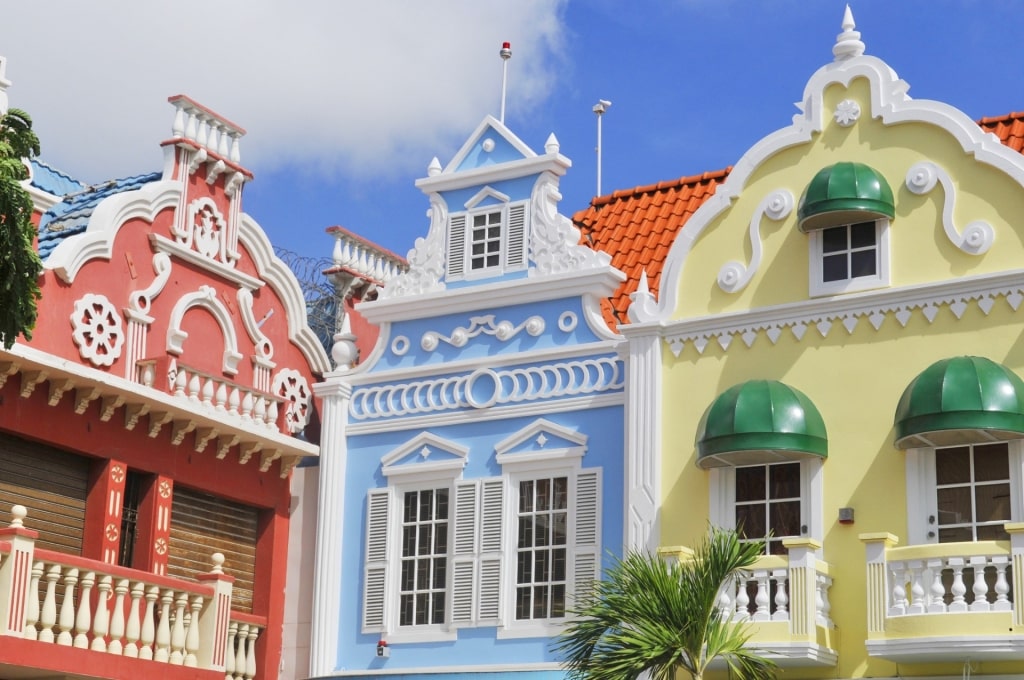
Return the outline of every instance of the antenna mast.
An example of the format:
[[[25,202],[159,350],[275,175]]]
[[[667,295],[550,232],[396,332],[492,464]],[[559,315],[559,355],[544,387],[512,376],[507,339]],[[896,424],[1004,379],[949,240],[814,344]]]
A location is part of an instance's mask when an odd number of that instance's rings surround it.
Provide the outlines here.
[[[612,104],[609,100],[600,99],[597,104],[593,106],[593,111],[597,116],[597,144],[596,148],[597,160],[597,196],[601,196],[602,160],[602,121],[603,115]]]
[[[507,78],[507,66],[512,54],[510,43],[506,41],[502,43],[501,49],[499,53],[503,61],[503,69],[501,95],[500,122],[504,125],[506,102]]]

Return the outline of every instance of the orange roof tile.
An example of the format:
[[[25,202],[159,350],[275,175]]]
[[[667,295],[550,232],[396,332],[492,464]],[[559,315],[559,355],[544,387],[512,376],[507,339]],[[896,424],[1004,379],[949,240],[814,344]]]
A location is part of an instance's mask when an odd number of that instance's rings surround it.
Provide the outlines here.
[[[611,255],[613,265],[628,275],[611,298],[602,302],[604,317],[612,328],[621,323],[628,323],[626,311],[630,303],[629,295],[636,291],[642,271],[646,270],[651,292],[658,296],[662,270],[670,248],[676,236],[696,210],[715,193],[717,186],[723,183],[731,170],[731,166],[722,170],[616,191],[607,195],[594,198],[586,209],[576,212],[571,218],[581,232],[582,243]],[[1014,112],[1004,116],[983,118],[977,122],[986,131],[995,134],[1001,142],[1016,151],[1024,153],[1024,112]]]

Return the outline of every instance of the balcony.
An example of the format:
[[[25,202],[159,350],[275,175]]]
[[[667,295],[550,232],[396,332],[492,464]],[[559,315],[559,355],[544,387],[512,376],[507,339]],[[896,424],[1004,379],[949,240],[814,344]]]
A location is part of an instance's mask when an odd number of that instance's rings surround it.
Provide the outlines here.
[[[160,677],[250,680],[256,677],[256,642],[267,623],[260,617],[230,611],[233,578],[222,573],[223,555],[213,554],[211,571],[195,582],[160,576],[63,553],[35,548],[36,532],[24,528],[25,507],[14,506],[11,526],[0,530],[0,638],[0,676],[21,678],[84,677],[77,672],[89,668],[89,677],[134,678],[155,673],[158,664],[163,667]]]
[[[816,553],[822,546],[812,539],[796,538],[782,541],[788,552],[786,556],[766,556],[761,558],[741,577],[723,587],[718,606],[724,615],[734,621],[747,623],[751,634],[749,645],[784,668],[835,666],[838,657],[833,645],[835,627],[830,615],[829,592],[832,582],[827,564],[817,559]],[[684,559],[689,552],[686,548],[662,549],[660,553]]]
[[[898,537],[887,533],[861,534],[867,552],[867,650],[870,655],[899,663],[952,662],[1020,660],[1024,658],[1024,612],[1017,604],[1024,597],[1023,584],[1013,577],[1024,569],[1024,523],[1007,523],[1006,528],[1012,540],[934,544],[897,547]]]

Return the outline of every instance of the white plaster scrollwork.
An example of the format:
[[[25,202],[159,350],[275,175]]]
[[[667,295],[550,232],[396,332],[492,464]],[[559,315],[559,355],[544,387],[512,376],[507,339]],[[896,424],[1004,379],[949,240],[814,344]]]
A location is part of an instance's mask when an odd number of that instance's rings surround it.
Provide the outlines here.
[[[284,399],[285,409],[285,426],[287,432],[294,434],[302,431],[309,422],[311,415],[312,393],[306,380],[297,370],[285,368],[278,372],[273,381],[273,394]]]
[[[152,302],[162,291],[169,279],[172,267],[171,259],[166,253],[158,252],[153,255],[152,262],[153,270],[156,275],[153,281],[144,289],[132,293],[129,298],[129,308],[134,312],[144,315],[148,315]]]
[[[928,193],[940,182],[944,191],[944,198],[942,212],[942,221],[944,230],[949,240],[958,248],[968,254],[979,255],[988,251],[995,239],[994,228],[987,222],[978,219],[966,225],[962,232],[958,231],[953,221],[953,211],[955,200],[955,187],[948,173],[934,162],[924,161],[914,165],[908,170],[905,181],[907,187],[913,194],[922,195]]]
[[[231,251],[228,235],[228,224],[213,200],[207,197],[200,197],[191,202],[187,208],[185,224],[172,227],[172,234],[178,243],[187,249],[193,250],[207,259],[221,262],[233,267],[238,255]]]
[[[217,297],[215,288],[203,284],[197,291],[183,295],[175,305],[171,312],[168,326],[166,351],[179,357],[183,352],[183,344],[189,334],[181,328],[182,320],[186,312],[193,307],[199,306],[209,311],[217,322],[223,336],[224,346],[222,370],[230,376],[238,373],[238,364],[242,357],[238,350],[237,336],[230,314],[224,305]]]
[[[624,385],[624,373],[621,361],[615,357],[598,357],[537,366],[479,370],[467,375],[443,377],[397,384],[367,386],[354,389],[349,412],[354,421],[366,421],[466,409],[479,409],[561,398],[622,392]]]
[[[422,294],[445,289],[442,279],[445,269],[445,237],[447,233],[448,212],[446,203],[440,195],[435,193],[430,196],[431,206],[427,213],[432,222],[426,238],[417,238],[407,256],[408,270],[393,279],[380,291],[379,300]]]
[[[849,99],[844,99],[838,103],[834,112],[833,117],[837,124],[843,127],[849,127],[855,124],[859,119],[861,115],[861,110],[860,106],[855,100]]]
[[[120,357],[125,338],[125,333],[121,319],[115,307],[105,296],[96,294],[87,294],[76,301],[70,318],[73,330],[72,338],[80,353],[81,357],[96,366],[109,367]]]
[[[775,221],[783,219],[790,214],[794,205],[793,193],[785,189],[778,189],[767,195],[759,204],[749,224],[749,235],[752,251],[751,262],[745,266],[741,262],[731,261],[726,263],[719,272],[717,279],[718,286],[725,292],[734,293],[745,288],[759,267],[763,256],[763,247],[759,231],[762,217],[766,216]]]
[[[241,287],[237,293],[239,308],[245,329],[250,339],[254,345],[257,357],[268,361],[272,359],[274,351],[273,345],[269,338],[262,332],[259,321],[255,317],[253,306],[253,296],[251,291]]]
[[[558,178],[553,172],[542,172],[534,186],[531,198],[531,232],[529,241],[531,257],[536,273],[541,275],[577,271],[604,266],[610,264],[610,255],[579,245],[580,233],[569,218],[558,213],[558,204],[562,197],[558,189]]]
[[[456,327],[448,337],[433,331],[429,331],[423,334],[420,344],[424,351],[431,352],[437,349],[441,341],[457,348],[463,347],[472,339],[482,334],[492,336],[503,342],[509,341],[523,330],[532,337],[536,337],[543,333],[546,325],[542,317],[535,315],[530,317],[517,326],[507,319],[495,324],[494,315],[484,315],[469,318],[470,323],[468,327]]]
[[[398,356],[404,356],[408,351],[410,347],[410,343],[409,338],[403,335],[399,335],[392,340],[391,347],[392,353]]]

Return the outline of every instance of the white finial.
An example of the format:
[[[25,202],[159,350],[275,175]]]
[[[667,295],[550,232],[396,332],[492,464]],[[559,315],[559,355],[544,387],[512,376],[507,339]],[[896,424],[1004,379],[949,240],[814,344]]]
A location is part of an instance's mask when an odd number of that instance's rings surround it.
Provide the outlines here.
[[[438,158],[435,156],[429,164],[427,170],[428,176],[433,177],[438,175],[442,173],[442,168]]]
[[[854,30],[855,24],[852,12],[849,5],[847,3],[842,24],[843,32],[838,35],[836,43],[832,50],[836,61],[845,60],[863,55],[865,50],[865,45],[860,39],[861,33]]]
[[[650,294],[649,291],[649,286],[648,277],[646,272],[646,268],[642,269],[642,270],[636,294],[645,296]]]
[[[22,528],[24,525],[23,521],[27,514],[27,510],[24,505],[16,504],[11,509],[12,520],[9,526],[12,528]]]
[[[210,573],[217,574],[224,574],[223,565],[225,561],[225,557],[221,552],[216,552],[211,555],[212,566]]]
[[[0,116],[6,113],[8,109],[8,105],[7,88],[10,87],[11,83],[6,77],[6,58],[0,55]]]
[[[545,143],[545,149],[546,153],[551,154],[558,153],[560,149],[560,145],[554,133],[551,133],[547,139]]]

